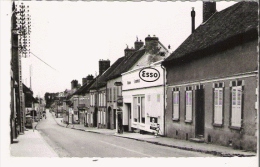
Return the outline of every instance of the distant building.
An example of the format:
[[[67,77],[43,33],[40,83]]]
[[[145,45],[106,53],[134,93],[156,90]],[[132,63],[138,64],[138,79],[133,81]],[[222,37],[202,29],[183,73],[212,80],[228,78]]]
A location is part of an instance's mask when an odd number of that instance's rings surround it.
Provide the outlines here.
[[[95,81],[93,75],[89,75],[85,78],[83,78],[83,81],[85,81],[81,84],[84,85],[80,87],[77,91],[72,94],[75,95],[78,99],[78,106],[77,106],[79,113],[79,122],[80,124],[84,124],[85,126],[89,126],[91,122],[90,117],[91,119],[90,106],[90,88]]]
[[[106,96],[106,83],[104,79],[105,77],[109,72],[107,72],[110,68],[110,60],[99,60],[99,74],[96,78],[95,82],[91,85],[90,90],[90,116],[90,122],[89,126],[101,128],[105,128],[106,126],[106,106],[105,102]]]

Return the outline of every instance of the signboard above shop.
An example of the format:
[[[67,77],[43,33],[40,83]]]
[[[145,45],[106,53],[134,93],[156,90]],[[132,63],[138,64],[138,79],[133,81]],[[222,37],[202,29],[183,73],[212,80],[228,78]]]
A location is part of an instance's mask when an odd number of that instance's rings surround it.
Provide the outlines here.
[[[115,82],[114,85],[117,86],[122,86],[123,85],[122,82]]]

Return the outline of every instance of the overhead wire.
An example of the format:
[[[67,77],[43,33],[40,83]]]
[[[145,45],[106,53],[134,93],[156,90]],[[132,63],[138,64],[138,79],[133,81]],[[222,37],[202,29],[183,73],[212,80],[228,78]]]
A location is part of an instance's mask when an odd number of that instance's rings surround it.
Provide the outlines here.
[[[33,52],[30,51],[30,53],[44,63],[51,68],[56,71],[59,71],[57,70],[44,61],[33,53]]]

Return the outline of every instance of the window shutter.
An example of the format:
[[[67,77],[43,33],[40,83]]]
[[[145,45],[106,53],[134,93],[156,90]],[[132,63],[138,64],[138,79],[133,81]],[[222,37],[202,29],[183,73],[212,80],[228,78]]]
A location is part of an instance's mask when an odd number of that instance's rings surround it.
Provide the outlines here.
[[[192,119],[192,91],[186,91],[186,119],[187,121],[191,121]]]
[[[241,127],[241,123],[242,109],[242,86],[235,86],[237,87],[232,87],[232,110],[231,125],[237,127]]]
[[[222,115],[223,109],[223,88],[215,88],[214,93],[214,123],[218,124],[222,124],[222,117],[223,113]]]
[[[174,91],[173,96],[173,117],[174,119],[178,119],[179,117],[179,91]]]

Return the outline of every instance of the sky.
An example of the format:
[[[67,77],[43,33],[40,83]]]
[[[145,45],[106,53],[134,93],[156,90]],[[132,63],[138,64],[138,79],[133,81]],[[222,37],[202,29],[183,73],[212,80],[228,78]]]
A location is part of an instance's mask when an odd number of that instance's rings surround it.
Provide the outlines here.
[[[106,60],[109,59],[112,65],[116,60],[124,55],[124,50],[126,46],[133,47],[137,38],[143,42],[148,35],[159,37],[160,42],[165,46],[171,45],[171,51],[174,51],[191,33],[191,18],[190,13],[193,6],[196,12],[195,24],[197,28],[202,22],[202,1],[194,2],[131,2],[84,2],[80,1],[76,2],[64,1],[60,2],[46,1],[27,1],[23,3],[29,6],[32,30],[31,37],[31,51],[33,54],[26,58],[22,58],[22,67],[23,81],[27,86],[32,88],[35,96],[43,97],[46,92],[60,92],[71,88],[71,81],[75,79],[82,85],[82,78],[90,74],[94,75],[98,73],[98,61],[102,59]],[[217,10],[220,11],[235,3],[233,2],[217,2]],[[30,65],[31,67],[31,78],[30,75]]]

